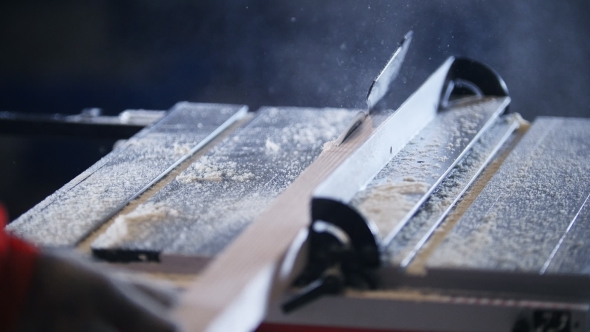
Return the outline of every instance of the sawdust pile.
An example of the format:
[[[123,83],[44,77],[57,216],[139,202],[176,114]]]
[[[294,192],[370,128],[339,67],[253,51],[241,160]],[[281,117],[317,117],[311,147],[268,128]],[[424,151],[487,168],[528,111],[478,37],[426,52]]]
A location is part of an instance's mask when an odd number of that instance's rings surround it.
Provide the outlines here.
[[[213,160],[213,158],[205,156],[198,161],[194,163],[175,179],[178,181],[185,184],[196,182],[206,182],[210,181],[219,182],[225,179],[227,180],[243,182],[251,179],[255,176],[250,172],[244,173],[238,173],[236,170],[237,166],[237,162],[222,162]]]
[[[323,144],[321,153],[323,154],[324,153],[338,146],[337,144],[337,140],[332,140]]]
[[[177,210],[167,207],[162,204],[155,204],[151,202],[141,205],[131,212],[127,214],[118,216],[110,227],[96,239],[95,245],[106,247],[115,246],[137,236],[137,230],[141,230],[141,224],[145,223],[162,221],[167,218],[179,217],[179,213]]]

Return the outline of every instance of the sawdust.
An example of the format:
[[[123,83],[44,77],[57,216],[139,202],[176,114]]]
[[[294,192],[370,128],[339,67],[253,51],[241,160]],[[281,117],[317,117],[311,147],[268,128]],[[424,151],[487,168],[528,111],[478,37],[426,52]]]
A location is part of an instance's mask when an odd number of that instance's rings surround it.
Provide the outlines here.
[[[513,113],[514,118],[518,121],[520,130],[526,131],[527,130],[530,128],[531,124],[530,122],[523,118],[522,117],[519,113]]]
[[[139,140],[131,139],[127,141],[128,147],[131,151],[138,151],[135,161],[142,161],[142,162],[161,159],[164,156],[170,156],[176,158],[185,155],[190,152],[191,148],[199,143],[199,141],[191,140],[190,137],[194,135],[184,134],[179,135],[184,137],[180,139],[173,137],[179,134],[173,135],[169,133],[152,133],[148,136],[146,136]]]
[[[197,182],[201,180],[203,179],[201,179],[195,175],[191,174],[182,174],[184,175],[179,175],[177,178],[178,181],[185,184],[194,183],[196,184],[194,185],[201,185]],[[221,180],[220,178],[219,181]]]
[[[291,151],[303,148],[309,149],[310,147],[314,149],[323,147],[329,141],[334,140],[341,133],[342,129],[350,119],[353,110],[343,112],[338,109],[321,109],[321,116],[314,116],[314,118],[307,119],[306,122],[301,121],[293,122],[286,126],[280,129],[281,133],[279,137],[273,138],[272,142],[280,146],[288,146]],[[307,117],[303,112],[293,109],[292,111]]]
[[[358,207],[361,213],[366,217],[375,223],[381,234],[384,234],[394,228],[397,224],[414,206],[416,202],[407,200],[406,195],[417,195],[424,194],[429,188],[428,184],[421,182],[417,182],[413,180],[396,183],[386,183],[372,188],[370,192],[363,200]]]
[[[118,216],[110,227],[101,235],[97,239],[95,243],[100,246],[113,246],[123,242],[131,238],[135,238],[138,234],[134,234],[133,230],[138,228],[138,224],[149,222],[156,222],[164,220],[166,218],[173,218],[178,217],[180,213],[177,210],[171,209],[161,204],[154,204],[150,202],[139,206],[133,211],[127,214]]]
[[[222,170],[216,165],[210,162],[209,158],[205,156],[198,161],[194,163],[184,172],[177,177],[177,180],[183,183],[189,183],[197,181],[216,181],[218,182],[222,180],[224,174]]]
[[[323,144],[321,153],[323,154],[324,153],[334,148],[335,147],[337,147],[337,140],[332,140]]]
[[[237,170],[237,163],[228,161],[224,162],[220,162],[213,158],[208,156],[204,156],[189,167],[177,177],[177,181],[186,184],[196,182],[208,182],[212,181],[217,182],[224,180],[243,182],[254,178],[254,174],[250,172],[238,173]]]
[[[175,155],[184,155],[190,152],[192,145],[186,144],[182,144],[174,143],[173,147]]]
[[[279,151],[281,147],[280,146],[280,145],[274,142],[269,138],[268,137],[265,143],[265,147],[268,152],[275,153]]]
[[[232,175],[230,179],[236,181],[242,182],[250,180],[254,178],[255,177],[253,173],[247,172],[246,173],[240,174],[236,174]]]

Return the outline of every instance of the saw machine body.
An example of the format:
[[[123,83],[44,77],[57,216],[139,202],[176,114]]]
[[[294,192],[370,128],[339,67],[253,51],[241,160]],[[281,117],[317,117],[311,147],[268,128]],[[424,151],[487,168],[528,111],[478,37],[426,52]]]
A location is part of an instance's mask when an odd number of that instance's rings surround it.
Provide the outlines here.
[[[244,105],[178,103],[161,120],[139,132],[79,176],[8,226],[10,232],[43,247],[73,247],[94,257],[96,264],[108,264],[135,272],[193,277],[202,273],[240,237],[254,238],[249,226],[264,218],[268,210],[289,210],[290,201],[280,198],[312,175],[319,159],[347,155],[312,184],[298,217],[308,221],[295,242],[287,236],[289,249],[275,267],[259,314],[267,317],[260,330],[285,327],[333,327],[401,331],[588,331],[590,295],[590,245],[586,240],[590,227],[590,119],[538,118],[530,125],[517,114],[508,112],[510,97],[503,81],[491,68],[467,58],[449,58],[398,110],[376,109],[338,147],[332,144],[360,110],[328,108],[264,107],[250,114]],[[282,216],[274,214],[277,224]]]

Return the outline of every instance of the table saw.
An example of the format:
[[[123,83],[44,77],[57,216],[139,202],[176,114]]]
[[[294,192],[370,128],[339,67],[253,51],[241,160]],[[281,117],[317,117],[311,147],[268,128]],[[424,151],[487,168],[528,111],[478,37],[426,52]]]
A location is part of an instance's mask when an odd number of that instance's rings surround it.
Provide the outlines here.
[[[585,240],[590,228],[590,119],[540,117],[529,123],[509,110],[510,98],[504,82],[491,68],[468,58],[449,58],[397,109],[373,109],[377,101],[364,110],[333,108],[263,107],[250,113],[247,106],[181,102],[173,106],[161,119],[120,144],[112,152],[9,225],[7,230],[42,247],[77,248],[96,263],[170,279],[186,290],[176,314],[187,330],[232,331],[255,329],[262,319],[259,331],[301,330],[472,331],[588,331],[590,327],[590,245]]]

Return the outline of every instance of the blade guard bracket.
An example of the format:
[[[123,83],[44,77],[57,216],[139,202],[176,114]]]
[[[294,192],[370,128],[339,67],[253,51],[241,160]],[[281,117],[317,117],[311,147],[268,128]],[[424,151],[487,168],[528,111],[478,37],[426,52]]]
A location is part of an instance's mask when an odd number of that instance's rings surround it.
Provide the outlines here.
[[[508,89],[504,81],[498,73],[490,67],[478,61],[465,57],[457,57],[454,60],[447,74],[440,96],[440,108],[448,108],[452,103],[452,101],[466,96],[473,95],[480,97],[487,96],[509,96]],[[508,114],[509,108],[507,107],[504,112]]]

